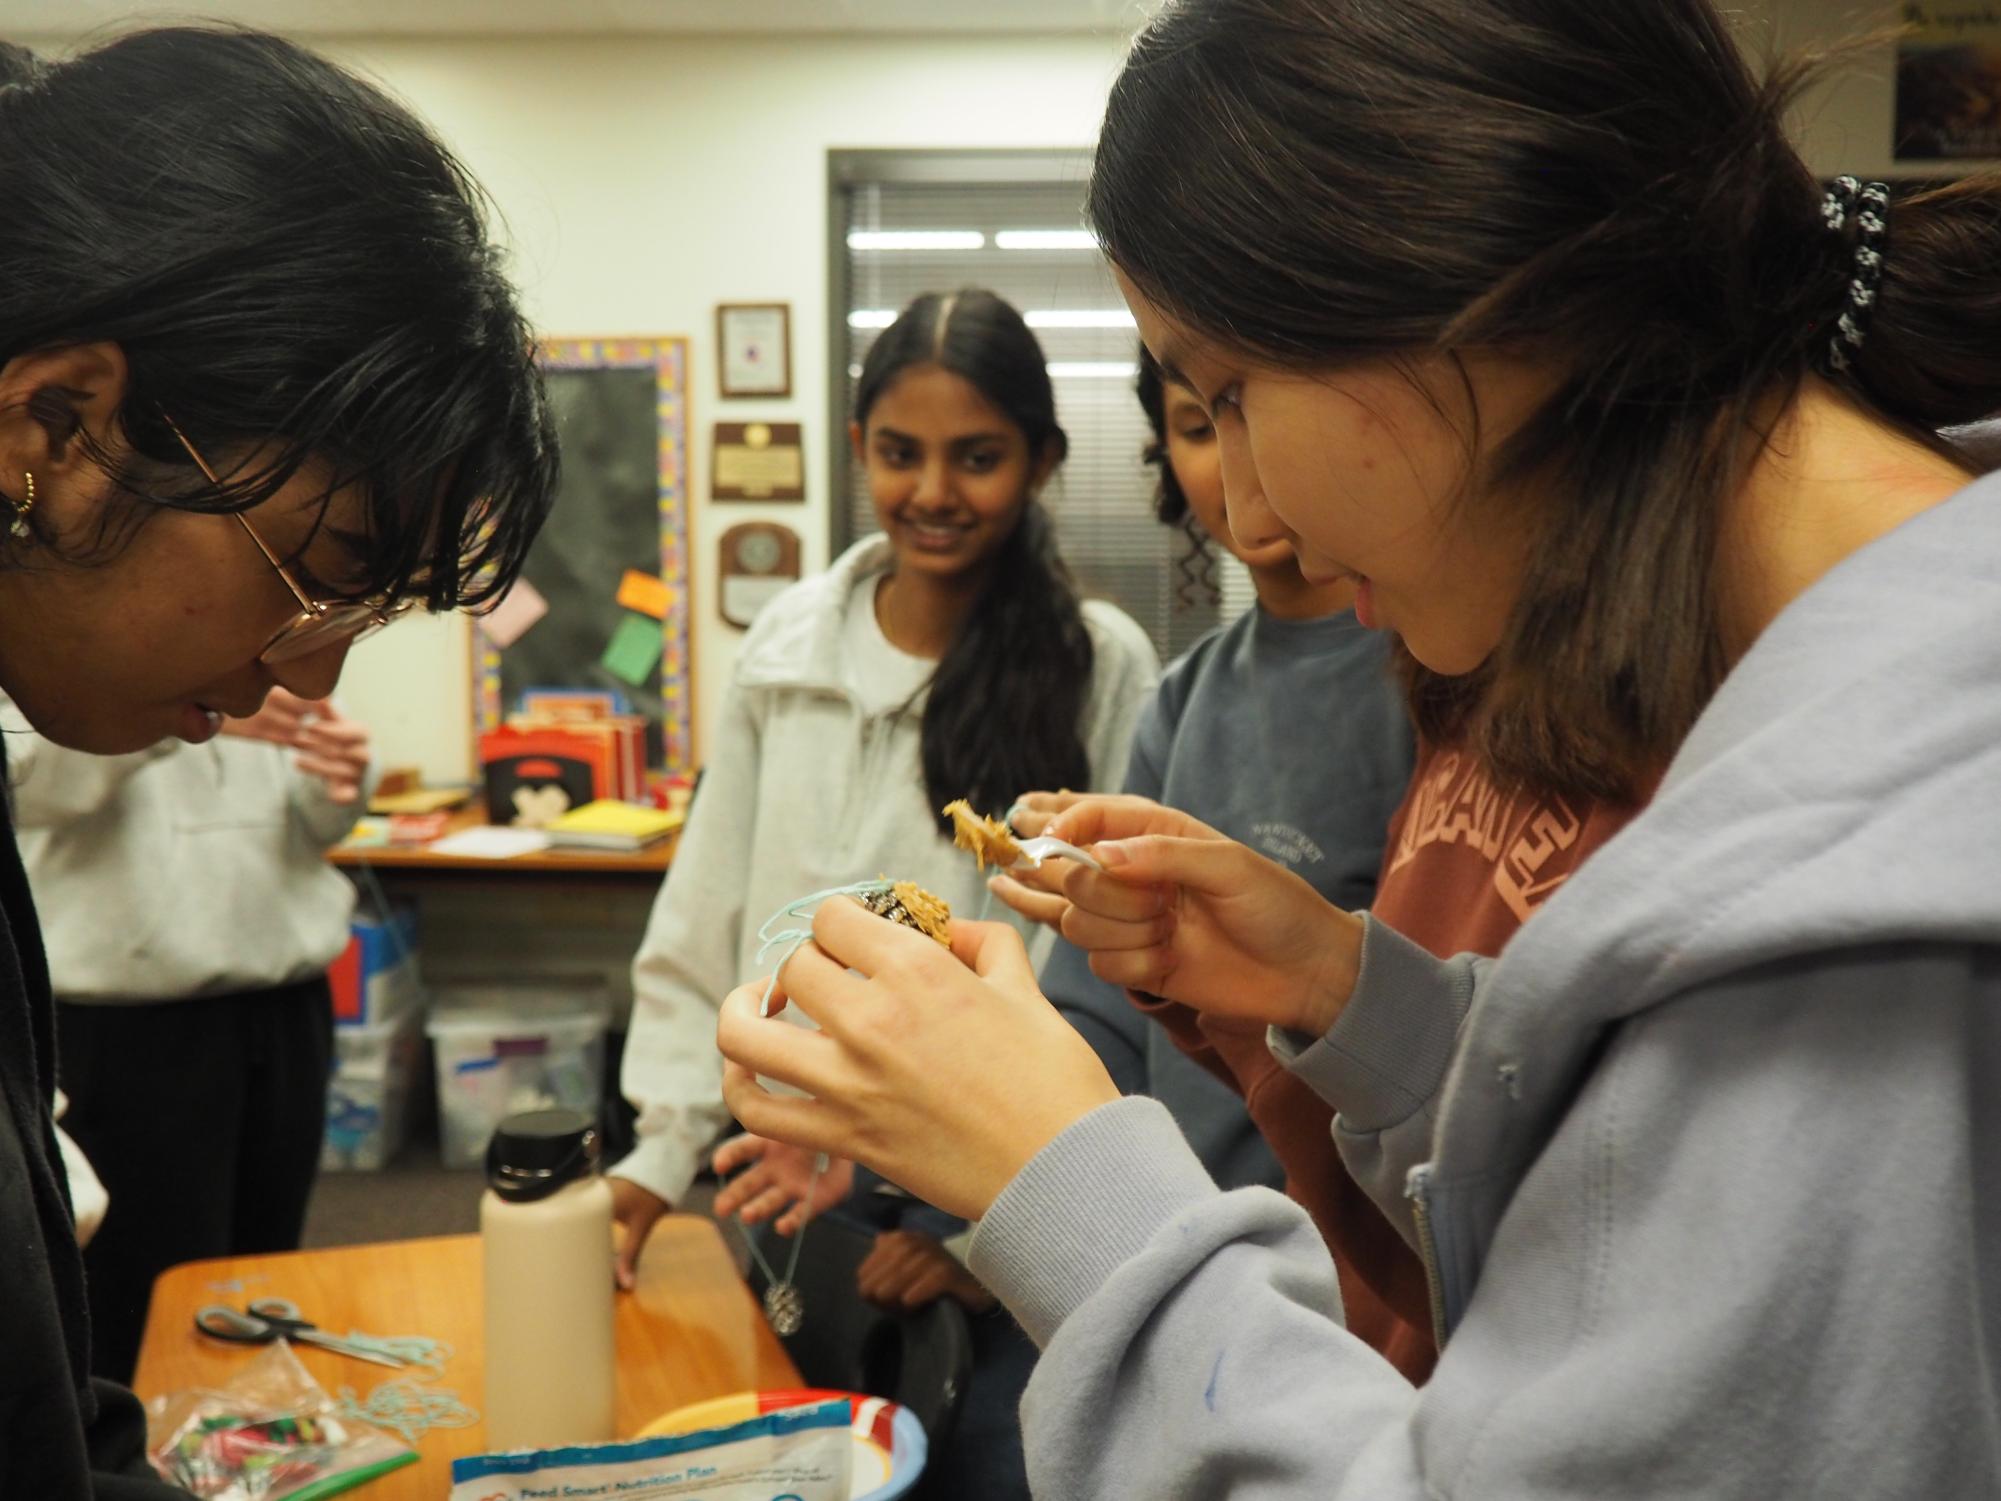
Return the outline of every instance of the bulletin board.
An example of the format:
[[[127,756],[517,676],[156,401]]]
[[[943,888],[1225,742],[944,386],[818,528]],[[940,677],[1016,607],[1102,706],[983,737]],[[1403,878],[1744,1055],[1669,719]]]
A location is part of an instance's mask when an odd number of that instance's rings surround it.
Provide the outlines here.
[[[554,510],[528,556],[521,577],[546,604],[546,613],[503,648],[476,625],[473,640],[475,721],[479,730],[497,727],[527,688],[617,689],[648,722],[648,764],[674,773],[694,770],[690,502],[687,486],[688,348],[685,338],[545,339],[538,354],[562,446],[562,474]],[[660,659],[637,683],[606,665],[606,648],[623,632],[628,638],[655,623],[619,600],[622,579],[634,572],[660,580]]]

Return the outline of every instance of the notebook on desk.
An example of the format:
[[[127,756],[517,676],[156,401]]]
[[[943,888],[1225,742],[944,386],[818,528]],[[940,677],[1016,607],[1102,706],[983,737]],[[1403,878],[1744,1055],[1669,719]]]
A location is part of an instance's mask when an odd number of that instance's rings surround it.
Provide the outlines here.
[[[613,799],[598,799],[568,812],[551,821],[544,830],[553,846],[634,852],[673,833],[684,823],[684,813],[636,805]]]

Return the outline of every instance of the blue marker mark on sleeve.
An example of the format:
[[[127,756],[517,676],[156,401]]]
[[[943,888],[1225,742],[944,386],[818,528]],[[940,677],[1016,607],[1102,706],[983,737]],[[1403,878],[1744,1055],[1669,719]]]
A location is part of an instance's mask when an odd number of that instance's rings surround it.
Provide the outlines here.
[[[1204,1394],[1205,1407],[1212,1412],[1217,1411],[1217,1387],[1224,1356],[1220,1351],[1216,1356]]]

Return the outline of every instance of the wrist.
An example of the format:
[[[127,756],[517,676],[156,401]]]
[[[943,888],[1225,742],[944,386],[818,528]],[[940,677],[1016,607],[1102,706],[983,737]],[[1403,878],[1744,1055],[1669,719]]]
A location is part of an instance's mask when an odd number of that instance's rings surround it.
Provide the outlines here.
[[[1107,1074],[1099,1087],[1081,1089],[1064,1103],[1054,1104],[1034,1122],[1033,1128],[1011,1134],[994,1170],[986,1174],[975,1203],[949,1207],[964,1221],[980,1220],[998,1197],[1050,1143],[1102,1106],[1122,1098]]]
[[[1332,1028],[1353,995],[1359,973],[1364,924],[1358,916],[1330,906],[1325,931],[1321,941],[1321,961],[1293,1019],[1281,1024],[1304,1036],[1323,1037]]]

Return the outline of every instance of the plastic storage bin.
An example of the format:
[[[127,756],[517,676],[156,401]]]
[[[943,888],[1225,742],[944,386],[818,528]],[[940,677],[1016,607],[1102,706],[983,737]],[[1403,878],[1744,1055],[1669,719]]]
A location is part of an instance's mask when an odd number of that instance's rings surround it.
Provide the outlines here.
[[[327,1096],[326,1126],[321,1155],[322,1169],[380,1170],[398,1153],[407,1137],[413,1098],[423,1078],[423,1041],[419,1012],[407,1011],[379,1024],[338,1026],[334,1033],[335,1065]]]
[[[565,1107],[599,1120],[602,1095],[607,1014],[602,984],[579,989],[481,984],[440,989],[427,1029],[434,1045],[442,1159],[447,1167],[480,1167],[493,1131],[506,1116],[532,1110]]]

